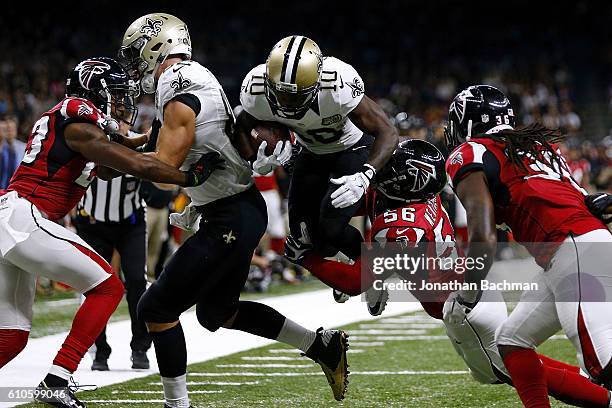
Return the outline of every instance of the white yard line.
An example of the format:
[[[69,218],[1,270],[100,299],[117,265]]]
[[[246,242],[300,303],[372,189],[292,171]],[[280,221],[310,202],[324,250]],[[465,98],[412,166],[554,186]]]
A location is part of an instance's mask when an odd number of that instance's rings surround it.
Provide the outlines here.
[[[361,329],[435,329],[443,327],[442,321],[438,323],[372,323],[360,324],[359,327]]]
[[[308,361],[308,357],[300,357],[278,356],[244,356],[240,358],[242,359],[240,360],[250,361]]]
[[[260,381],[237,381],[233,382],[213,381],[187,381],[187,386],[203,385],[226,386],[232,386],[253,385],[257,385],[261,383]],[[161,382],[151,382],[147,385],[159,386],[163,386]],[[113,391],[112,394],[118,393],[122,393],[122,391]]]
[[[352,336],[348,339],[352,339],[356,341],[412,341],[435,340],[448,340],[448,337],[445,335],[432,335],[400,336],[392,336],[394,335],[386,336],[382,335],[380,336]]]
[[[117,392],[117,394],[125,394],[123,393],[132,394],[158,394],[163,397],[163,391],[161,390],[132,390],[134,391]],[[191,390],[190,389],[189,394],[215,394],[222,393],[225,391],[221,390]],[[194,385],[192,384],[187,384],[190,385]],[[115,393],[114,391],[113,394]]]
[[[242,377],[286,377],[309,376],[317,376],[322,374],[319,372],[248,372],[210,372],[190,373],[191,376],[214,377],[231,377],[235,376]],[[401,371],[351,371],[351,375],[371,375],[375,376],[382,375],[411,375],[415,376],[420,375],[462,375],[469,374],[469,371],[465,370],[445,371],[421,371],[403,370]]]
[[[375,329],[369,329],[363,330],[358,329],[354,330],[348,330],[349,336],[356,335],[423,335],[427,333],[427,330],[406,330],[398,329],[400,330],[388,329],[383,329],[379,330]]]
[[[365,320],[374,320],[359,297],[355,297],[343,304],[338,304],[332,299],[331,288],[303,293],[262,299],[258,301],[275,308],[289,318],[313,330],[321,326],[334,327]],[[221,329],[212,334],[200,326],[194,312],[182,314],[181,321],[187,341],[189,364],[208,360],[274,343],[273,341],[238,331]],[[154,354],[151,349],[148,353],[152,368],[148,370],[132,370],[130,359],[131,352],[129,345],[131,338],[130,321],[121,321],[110,324],[107,329],[107,337],[113,351],[109,360],[110,372],[90,371],[91,359],[86,356],[74,378],[81,384],[94,384],[101,386],[124,382],[135,378],[139,378],[158,372]],[[47,372],[67,333],[61,333],[30,340],[25,350],[16,358],[0,370],[0,384],[5,387],[31,387],[37,385]],[[386,307],[385,316],[391,316],[421,310],[420,304],[393,302]],[[10,407],[16,404],[0,403],[0,407]],[[102,400],[99,402],[116,402]]]
[[[272,363],[267,363],[265,364],[217,364],[216,367],[219,368],[258,368],[256,369],[265,368],[311,368],[315,367],[315,363],[303,364],[294,364]]]
[[[384,346],[385,342],[381,341],[369,342],[359,342],[355,341],[350,343],[351,347],[377,347]]]

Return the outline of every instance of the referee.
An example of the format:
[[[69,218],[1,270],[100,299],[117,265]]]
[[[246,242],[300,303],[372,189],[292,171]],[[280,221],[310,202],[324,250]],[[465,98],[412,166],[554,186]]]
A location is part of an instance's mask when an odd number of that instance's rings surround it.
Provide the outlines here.
[[[132,339],[130,343],[132,353],[131,357],[133,369],[149,369],[149,361],[146,354],[152,343],[144,322],[137,319],[137,304],[146,287],[146,233],[145,208],[139,194],[140,181],[128,174],[105,181],[97,178],[93,181],[79,205],[75,224],[78,234],[82,238],[110,264],[115,248],[121,257],[121,267],[131,322]],[[107,360],[111,353],[111,348],[106,339],[106,333],[104,329],[96,341],[96,354],[91,370],[109,371]]]

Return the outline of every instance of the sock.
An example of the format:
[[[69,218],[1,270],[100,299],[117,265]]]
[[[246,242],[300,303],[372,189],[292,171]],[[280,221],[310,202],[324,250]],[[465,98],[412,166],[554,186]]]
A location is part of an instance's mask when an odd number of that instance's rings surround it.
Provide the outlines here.
[[[310,347],[314,342],[316,337],[316,333],[301,326],[289,319],[285,318],[285,322],[278,335],[277,340],[286,344],[288,344],[306,353]]]
[[[115,275],[111,275],[110,277],[89,291],[85,294],[86,298],[75,315],[71,329],[61,348],[53,361],[54,365],[62,367],[66,369],[71,373],[75,371],[86,352],[92,346],[118,305],[124,293],[124,288],[122,283]]]
[[[187,390],[186,379],[186,374],[172,378],[162,376],[161,378],[163,386],[165,400],[167,405],[172,408],[190,408],[190,403]]]
[[[162,377],[175,378],[182,376],[186,374],[187,360],[187,354],[185,338],[180,321],[176,326],[161,332],[151,332],[150,334],[153,341],[157,361],[160,374]]]
[[[284,251],[284,248],[285,238],[270,238],[269,245],[270,249],[276,253],[280,255],[282,255]]]
[[[374,279],[371,273],[362,276],[361,263],[361,258],[357,258],[353,265],[349,265],[325,259],[316,252],[312,251],[303,258],[302,265],[321,281],[331,287],[351,296],[357,296],[366,290],[371,286]]]
[[[536,352],[531,349],[519,349],[511,352],[504,357],[503,361],[512,379],[513,384],[525,408],[550,408],[550,402],[548,397],[547,378],[545,369]]]
[[[28,341],[29,331],[14,329],[0,329],[0,369],[18,355],[25,347]]]
[[[598,385],[591,382],[588,378],[584,377],[578,373],[564,369],[560,369],[547,366],[545,368],[549,395],[567,404],[574,406],[597,408],[609,408],[609,396],[610,394],[608,390]]]
[[[557,360],[555,360],[544,355],[539,354],[538,356],[539,358],[546,367],[551,367],[559,369],[567,370],[571,372],[579,373],[580,372],[580,368]]]
[[[286,318],[276,310],[262,303],[247,301],[240,301],[237,314],[230,328],[236,330],[244,331],[265,338],[276,340],[285,322]]]
[[[56,365],[52,365],[47,375],[44,379],[45,384],[49,387],[65,387],[68,385],[68,381],[72,373],[65,368]]]

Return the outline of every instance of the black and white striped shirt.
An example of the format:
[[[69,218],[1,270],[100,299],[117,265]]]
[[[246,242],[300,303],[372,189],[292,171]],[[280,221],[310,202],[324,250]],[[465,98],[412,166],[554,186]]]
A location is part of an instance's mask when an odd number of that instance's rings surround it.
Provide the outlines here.
[[[142,207],[143,205],[139,192],[140,180],[130,175],[123,176],[114,178],[109,181],[105,181],[98,178],[94,179],[80,203],[78,207],[83,209],[92,217],[101,222],[117,222],[125,220]]]

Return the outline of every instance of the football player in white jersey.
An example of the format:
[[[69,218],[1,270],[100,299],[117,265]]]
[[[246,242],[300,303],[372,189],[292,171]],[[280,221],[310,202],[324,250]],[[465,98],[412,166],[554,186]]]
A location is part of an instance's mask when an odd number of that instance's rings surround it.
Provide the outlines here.
[[[247,74],[243,82],[240,97],[244,110],[237,118],[237,138],[246,138],[259,121],[272,121],[285,125],[294,132],[301,150],[296,156],[289,192],[289,214],[290,232],[295,237],[301,237],[301,224],[305,223],[316,251],[326,257],[331,257],[348,263],[359,256],[362,237],[358,230],[348,224],[361,205],[364,194],[377,171],[383,167],[398,144],[398,133],[378,104],[365,95],[363,80],[352,66],[334,57],[323,57],[315,41],[300,35],[293,35],[280,40],[272,49],[265,64],[258,65]],[[263,142],[253,160],[253,170],[260,174],[267,174],[288,159],[290,146],[287,141],[283,147],[270,156],[265,155]]]
[[[184,213],[174,219],[176,224],[190,229],[201,217],[199,230],[178,249],[158,279],[143,295],[138,306],[139,317],[145,321],[153,339],[167,408],[190,407],[186,384],[186,346],[179,315],[195,304],[198,321],[211,332],[221,327],[244,331],[292,345],[320,364],[337,400],[343,399],[348,381],[346,351],[348,344],[346,334],[339,330],[323,330],[311,331],[286,318],[275,310],[261,303],[240,301],[239,296],[247,277],[252,254],[266,228],[267,220],[265,202],[253,184],[250,164],[240,156],[230,141],[234,118],[221,85],[209,70],[191,59],[191,43],[186,24],[176,17],[161,12],[143,16],[132,23],[125,33],[119,57],[135,80],[139,80],[143,91],[155,94],[159,132],[156,145],[151,154],[160,160],[177,168],[186,168],[204,153],[212,155],[209,164],[214,172],[200,188],[186,188],[192,202]]]

